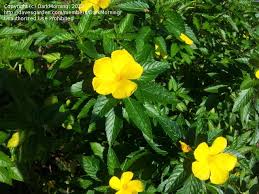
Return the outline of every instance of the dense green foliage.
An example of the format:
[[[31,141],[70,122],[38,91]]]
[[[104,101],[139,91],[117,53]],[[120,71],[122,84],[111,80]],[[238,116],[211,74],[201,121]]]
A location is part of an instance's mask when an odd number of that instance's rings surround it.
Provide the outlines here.
[[[4,9],[1,9],[0,40],[0,183],[0,193],[9,194],[72,193],[76,194],[115,193],[107,186],[112,175],[120,176],[122,172],[129,170],[145,183],[145,193],[166,193],[189,194],[256,193],[259,189],[258,177],[259,159],[259,80],[255,76],[255,72],[259,65],[259,50],[257,45],[259,38],[258,11],[257,4],[247,0],[222,1],[210,0],[183,1],[179,0],[114,0],[107,10],[122,11],[117,15],[94,14],[76,15],[73,21],[9,21],[4,19]],[[138,89],[131,97],[121,100],[115,99],[111,96],[98,95],[92,88],[93,66],[95,59],[110,55],[116,49],[126,49],[133,55],[137,62],[145,68],[141,80],[137,80]],[[219,135],[228,138],[228,151],[238,156],[238,164],[230,174],[229,180],[223,185],[214,185],[207,181],[201,181],[193,176],[190,165],[194,160],[192,152],[183,154],[180,147],[179,140],[186,142],[194,149],[203,141],[210,143]],[[46,4],[47,1],[34,0],[1,0],[0,6],[26,4]],[[7,142],[17,130],[20,135],[20,144],[14,148],[7,148]],[[178,38],[182,32],[193,40],[194,44],[189,46]],[[81,2],[70,0],[68,1],[48,1],[52,4],[76,4]]]

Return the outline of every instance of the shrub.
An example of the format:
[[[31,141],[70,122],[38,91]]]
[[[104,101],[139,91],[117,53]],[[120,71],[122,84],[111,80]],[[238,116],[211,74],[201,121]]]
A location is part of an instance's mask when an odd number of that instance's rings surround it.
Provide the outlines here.
[[[84,0],[79,8],[79,1],[51,1],[31,0],[27,2],[2,0],[0,4],[2,8],[0,18],[1,22],[0,35],[0,145],[0,171],[1,193],[76,193],[114,193],[116,189],[122,193],[175,193],[179,194],[218,193],[256,193],[258,189],[259,100],[258,95],[259,88],[258,73],[259,66],[258,35],[258,9],[255,2],[244,0],[218,2],[214,0],[181,1],[177,0],[131,0],[95,1],[96,5]],[[21,21],[21,12],[12,13],[8,11],[54,11],[49,18],[39,18]],[[76,11],[93,10],[95,11],[75,14]],[[75,12],[63,16],[61,11]],[[41,7],[24,7],[28,5],[41,5]],[[195,162],[204,162],[198,168]],[[28,12],[25,16],[34,16]],[[53,5],[46,8],[42,5]]]

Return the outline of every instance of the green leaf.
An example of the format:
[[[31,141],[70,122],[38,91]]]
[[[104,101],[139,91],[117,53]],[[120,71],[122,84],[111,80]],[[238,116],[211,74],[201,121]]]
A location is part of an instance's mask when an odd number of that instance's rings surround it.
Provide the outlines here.
[[[0,30],[0,38],[8,36],[14,36],[23,35],[27,33],[27,31],[19,28],[13,27],[5,27],[1,29]]]
[[[202,194],[204,193],[202,185],[200,181],[192,175],[190,175],[190,176],[184,183],[183,187],[175,193],[178,194],[185,194],[189,193],[192,194],[190,193],[197,194]]]
[[[237,132],[234,136],[234,139],[230,147],[230,149],[237,150],[241,149],[243,147],[250,142],[248,141],[250,137],[252,132],[250,131],[248,131],[244,133],[240,135],[239,136]]]
[[[78,82],[74,84],[70,87],[70,91],[72,95],[78,97],[82,97],[84,94],[83,90],[82,92],[82,87],[83,81],[79,81],[81,82]]]
[[[219,92],[219,88],[220,89],[228,86],[226,85],[224,85],[220,84],[222,85],[217,85],[209,87],[203,90],[210,93],[218,93]]]
[[[171,104],[176,100],[175,96],[165,88],[154,82],[138,82],[138,88],[136,92],[134,93],[140,101],[147,101],[158,102],[164,104]]]
[[[180,186],[185,179],[187,174],[183,166],[183,164],[180,164],[176,165],[173,171],[169,177],[165,180],[158,186],[158,190],[161,192],[172,193]]]
[[[28,36],[30,37],[20,40],[19,44],[19,48],[24,49],[29,49],[33,41],[33,36]]]
[[[150,153],[146,150],[139,150],[131,153],[127,156],[126,157],[125,161],[121,164],[121,170],[123,171],[127,171],[135,162],[148,154]]]
[[[96,100],[92,98],[92,99],[89,100],[85,105],[80,112],[77,117],[79,119],[86,118],[88,115],[88,113],[92,106],[93,107],[95,104]]]
[[[179,46],[175,43],[172,43],[170,51],[170,56],[173,57],[177,54],[180,50]]]
[[[93,42],[89,40],[84,40],[84,42],[82,43],[78,43],[77,45],[79,49],[83,51],[83,53],[84,53],[88,56],[92,58],[98,58],[98,54],[99,55]]]
[[[0,151],[0,167],[8,167],[12,166],[12,161],[10,159],[7,155]]]
[[[99,143],[95,142],[91,142],[90,145],[90,146],[92,150],[95,155],[101,157],[99,158],[103,159],[103,155],[104,147]]]
[[[254,92],[253,88],[249,88],[249,89],[242,90],[239,94],[239,96],[235,99],[234,104],[232,110],[234,112],[238,111],[238,109],[239,111],[241,107],[243,107],[251,101],[252,100],[251,96],[252,97]]]
[[[80,22],[78,24],[78,29],[80,33],[83,33],[87,31],[90,27],[93,16],[93,14],[86,14],[80,17]]]
[[[144,108],[140,103],[135,100],[131,98],[128,98],[124,99],[124,102],[126,110],[130,119],[143,133],[144,134],[151,139],[153,138],[151,126],[149,118],[144,110]]]
[[[180,111],[182,112],[187,111],[187,108],[185,104],[186,103],[180,102],[178,104],[177,102],[176,108]]]
[[[116,6],[116,8],[121,9],[126,11],[139,12],[145,12],[149,9],[149,5],[148,4],[138,0],[139,1],[134,1],[123,3],[120,4]]]
[[[2,131],[0,131],[0,144],[1,144],[6,141],[7,137],[8,139],[8,134]]]
[[[148,61],[142,65],[144,69],[144,72],[140,79],[142,81],[149,81],[153,80],[160,74],[164,72],[170,68],[170,67],[169,63],[165,62],[152,61]]]
[[[155,37],[154,42],[155,40],[155,45],[157,45],[159,49],[159,51],[162,55],[163,56],[167,54],[167,49],[165,39],[161,36],[157,37]]]
[[[229,15],[223,15],[223,18],[225,18],[236,32],[239,32],[238,28],[236,24]]]
[[[44,100],[44,105],[46,106],[50,106],[54,104],[57,104],[58,102],[59,101],[57,96],[52,95],[48,97]]]
[[[185,32],[185,27],[184,22],[181,16],[176,12],[169,12],[171,13],[166,13],[166,19],[163,23],[168,32],[172,34],[177,38],[181,35],[180,34]]]
[[[248,77],[245,78],[241,84],[240,87],[241,90],[250,89],[248,88],[255,87],[257,85],[259,85],[259,80],[255,80],[251,79],[252,78],[248,76]]]
[[[167,155],[168,153],[168,152],[159,148],[161,146],[157,144],[152,140],[154,139],[151,139],[151,138],[144,134],[143,135],[143,136],[149,145],[154,151],[163,156]]]
[[[158,146],[153,140],[153,138],[151,126],[149,118],[144,110],[144,108],[140,103],[135,100],[131,98],[126,98],[128,99],[124,99],[124,102],[126,110],[131,121],[142,131],[143,135],[143,136],[147,142],[158,154],[165,155],[167,154],[167,152],[159,148],[159,144]]]
[[[116,51],[117,46],[116,43],[113,38],[112,38],[108,36],[104,35],[103,38],[103,46],[105,54],[109,54],[113,52],[115,49]]]
[[[107,193],[110,188],[109,186],[100,186],[95,188],[93,188],[97,191],[103,193]]]
[[[31,76],[31,74],[35,71],[34,66],[34,61],[31,59],[26,59],[24,62],[24,67],[27,73]]]
[[[8,168],[10,178],[18,181],[24,181],[23,177],[20,171],[17,167],[12,167]]]
[[[12,181],[9,175],[9,173],[7,169],[3,167],[0,167],[0,182],[5,183],[11,185],[12,183]]]
[[[181,137],[182,139],[183,135],[180,129],[180,128],[175,121],[172,120],[166,116],[159,113],[159,112],[153,105],[146,103],[144,105],[146,109],[147,110],[149,115],[153,118],[158,121],[164,131],[172,140],[175,144]]]
[[[118,102],[116,99],[112,98],[108,98],[105,96],[101,95],[99,96],[98,96],[97,100],[93,108],[92,114],[94,118],[98,116],[98,117],[102,117],[110,111]]]
[[[150,60],[153,56],[153,45],[152,47],[149,43],[145,43],[147,44],[144,44],[141,50],[139,50],[135,56],[135,57],[138,62],[142,64],[148,60]]]
[[[83,156],[82,159],[82,166],[84,170],[87,174],[88,175],[92,178],[96,180],[99,180],[99,178],[97,178],[97,173],[100,169],[100,161],[94,156]]]
[[[213,129],[209,130],[207,134],[208,136],[208,143],[212,143],[213,140],[217,137],[221,136],[223,132],[223,130],[221,129]]]
[[[88,97],[89,96],[84,95],[86,96],[83,96],[80,98],[79,99],[73,106],[71,109],[72,110],[77,110],[81,105]]]
[[[141,28],[140,29],[137,35],[136,40],[135,39],[137,51],[138,53],[141,52],[146,42],[148,42],[150,37],[151,37],[152,31],[150,27],[148,26],[144,26]]]
[[[105,124],[105,129],[108,142],[110,146],[114,143],[119,133],[119,132],[123,125],[123,121],[116,115],[114,109],[113,109],[108,113],[107,114]]]
[[[133,14],[127,14],[121,21],[119,24],[118,28],[117,29],[117,33],[122,34],[133,30],[133,26],[134,16]]]
[[[47,60],[47,62],[51,63],[60,59],[61,57],[60,53],[52,53],[44,55],[41,57]]]
[[[70,67],[74,64],[75,60],[74,56],[72,55],[65,55],[62,60],[59,67],[61,69],[66,69]]]
[[[192,29],[193,28],[191,28],[187,25],[185,23],[185,33],[189,38],[195,42],[199,42],[197,38]]]
[[[211,184],[206,184],[206,187],[208,191],[212,194],[224,194],[224,192],[218,187]]]
[[[65,32],[63,33],[61,33],[53,37],[48,43],[49,44],[54,44],[62,42],[63,43],[65,41],[69,41],[74,39],[74,37],[71,33]]]
[[[117,157],[115,152],[114,151],[111,147],[109,147],[107,157],[107,163],[109,175],[114,175],[114,172],[116,168],[120,168],[120,163]]]
[[[77,183],[81,188],[86,189],[90,187],[93,183],[92,181],[80,178],[78,178],[76,182],[77,182]]]

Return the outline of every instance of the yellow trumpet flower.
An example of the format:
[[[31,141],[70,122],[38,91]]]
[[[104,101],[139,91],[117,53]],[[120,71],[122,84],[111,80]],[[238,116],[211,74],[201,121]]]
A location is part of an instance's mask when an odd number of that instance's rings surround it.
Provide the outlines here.
[[[110,187],[116,190],[117,190],[116,194],[137,194],[138,192],[142,192],[144,191],[144,187],[142,182],[139,180],[132,180],[134,174],[132,172],[128,171],[123,173],[120,179],[118,177],[114,176],[110,179],[109,183]]]
[[[229,171],[233,170],[237,162],[237,157],[229,153],[225,153],[223,152],[227,145],[227,140],[223,137],[219,137],[214,140],[214,141],[211,147],[210,147],[204,142],[199,144],[197,148],[195,149],[194,154],[196,161],[192,163],[192,171],[195,177],[196,177],[201,180],[205,180],[210,179],[210,181],[214,184],[222,184],[226,182],[229,176]]]

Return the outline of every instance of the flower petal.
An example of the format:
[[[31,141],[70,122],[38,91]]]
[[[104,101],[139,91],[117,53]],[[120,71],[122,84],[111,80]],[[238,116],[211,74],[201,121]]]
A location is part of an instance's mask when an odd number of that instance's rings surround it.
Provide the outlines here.
[[[136,90],[137,86],[137,84],[129,80],[122,80],[118,82],[117,83],[117,87],[112,93],[113,97],[117,99],[121,99],[126,98],[132,95],[132,93]]]
[[[126,65],[125,66],[124,70],[121,71],[121,76],[125,77],[123,78],[132,79],[136,79],[140,78],[143,72],[143,67],[139,64],[135,62],[134,63],[130,63]]]
[[[115,176],[114,176],[110,179],[109,183],[110,187],[116,190],[120,190],[121,188],[121,182],[119,178]]]
[[[11,137],[8,142],[7,145],[8,148],[14,148],[18,146],[20,141],[20,136],[19,132],[15,132]]]
[[[135,194],[133,193],[129,190],[123,190],[125,189],[121,190],[115,193],[118,194]]]
[[[231,154],[227,153],[221,153],[217,155],[215,155],[213,160],[211,164],[212,165],[220,166],[223,169],[227,171],[229,171],[233,170],[237,162],[237,157]]]
[[[100,7],[98,5],[94,5],[93,7],[94,11],[94,14],[97,14],[99,11]]]
[[[179,142],[181,146],[182,151],[185,153],[190,152],[192,150],[190,146],[184,142],[180,141]]]
[[[101,58],[95,61],[94,68],[93,66],[93,71],[95,75],[95,76],[100,77],[104,79],[108,79],[107,80],[111,79],[115,79],[115,74],[113,73],[112,66],[112,62],[110,58],[108,57],[105,57]]]
[[[111,56],[113,67],[114,72],[118,74],[119,74],[125,69],[125,65],[133,63],[136,63],[134,59],[130,53],[124,49],[122,50],[117,50],[112,52]]]
[[[99,6],[103,9],[105,9],[109,6],[111,1],[109,0],[100,0],[99,2]]]
[[[222,137],[217,137],[214,141],[211,147],[209,148],[210,152],[211,155],[215,155],[221,152],[223,152],[227,145],[227,141],[226,138]]]
[[[94,77],[92,81],[92,83],[94,90],[98,93],[103,95],[107,95],[113,93],[117,87],[117,82],[112,80],[106,80],[101,78],[95,77]]]
[[[256,78],[259,79],[259,70],[256,70],[255,75]]]
[[[194,155],[196,160],[199,161],[207,161],[207,160],[209,153],[209,148],[207,144],[208,143],[202,142],[204,143],[200,143],[196,149],[195,148]]]
[[[210,179],[211,183],[216,184],[222,184],[226,182],[229,176],[229,172],[216,165],[210,165],[211,173]],[[222,163],[221,166],[223,166]]]
[[[124,172],[121,177],[121,184],[123,185],[124,184],[128,184],[131,180],[132,179],[134,174],[132,172],[128,171],[126,172]]]
[[[134,192],[143,192],[144,191],[144,187],[143,183],[139,180],[133,180],[129,182],[128,185],[129,189],[133,191]]]
[[[192,171],[195,177],[199,178],[201,180],[205,180],[209,179],[210,175],[210,170],[209,166],[207,162],[200,162],[196,161],[192,163]]]
[[[180,39],[184,41],[186,44],[191,45],[193,44],[193,41],[187,36],[185,34],[181,33],[180,35]]]
[[[91,9],[91,8],[94,4],[93,3],[88,1],[89,0],[86,0],[82,1],[79,7],[79,9],[81,12],[85,12]]]

